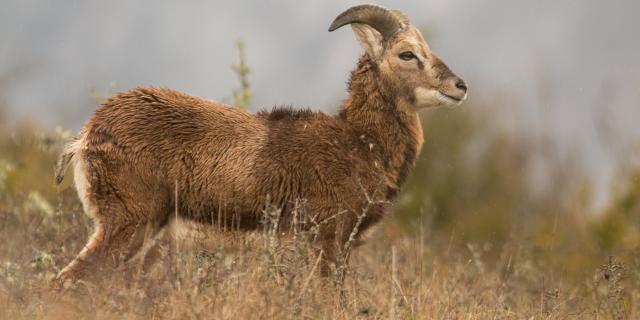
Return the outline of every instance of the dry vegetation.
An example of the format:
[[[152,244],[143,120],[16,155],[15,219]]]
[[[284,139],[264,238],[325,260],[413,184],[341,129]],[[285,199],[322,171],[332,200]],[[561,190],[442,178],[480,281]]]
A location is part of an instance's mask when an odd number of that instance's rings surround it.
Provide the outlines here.
[[[615,193],[603,212],[591,212],[591,190],[574,158],[563,159],[548,142],[553,139],[522,136],[502,130],[491,116],[497,110],[472,104],[459,109],[428,111],[424,115],[426,141],[420,161],[393,213],[364,245],[354,250],[344,278],[341,272],[325,280],[317,275],[317,257],[312,254],[306,239],[314,234],[297,233],[294,237],[281,237],[271,230],[268,218],[263,231],[250,235],[230,234],[223,239],[198,237],[194,248],[186,248],[184,242],[162,242],[159,261],[150,274],[139,274],[135,266],[127,270],[102,270],[103,278],[82,282],[66,292],[51,290],[51,278],[80,250],[92,228],[67,180],[58,190],[54,187],[52,169],[61,146],[70,135],[62,129],[44,134],[30,125],[7,126],[0,106],[0,195],[0,319],[162,318],[199,319],[348,319],[363,318],[420,319],[639,319],[640,311],[640,169],[632,167],[621,169]],[[549,182],[537,187],[529,181],[532,174],[544,174]],[[532,170],[534,158],[547,164],[543,173]]]
[[[51,289],[51,278],[80,250],[92,228],[68,182],[58,191],[53,186],[51,169],[61,143],[68,135],[61,131],[39,136],[31,127],[16,128],[11,135],[3,134],[0,177],[0,298],[2,319],[135,318],[215,318],[226,319],[263,318],[291,318],[506,319],[637,319],[640,299],[640,256],[633,252],[638,243],[638,179],[630,179],[628,187],[606,212],[592,216],[579,213],[583,199],[574,200],[568,205],[561,200],[567,195],[542,195],[534,199],[519,171],[525,157],[517,144],[500,139],[484,144],[480,167],[456,162],[455,140],[464,141],[463,133],[454,133],[464,120],[472,131],[473,125],[465,111],[431,112],[425,121],[433,136],[448,138],[448,144],[429,145],[411,184],[397,206],[394,217],[387,219],[366,245],[355,249],[344,281],[339,275],[326,279],[317,276],[316,259],[305,240],[311,234],[297,234],[296,239],[279,237],[266,225],[264,230],[249,237],[239,234],[227,236],[224,240],[198,238],[201,244],[195,248],[184,248],[184,242],[163,242],[161,258],[151,274],[141,275],[132,270],[103,270],[106,279],[83,282],[63,294]],[[454,166],[448,172],[444,163]]]

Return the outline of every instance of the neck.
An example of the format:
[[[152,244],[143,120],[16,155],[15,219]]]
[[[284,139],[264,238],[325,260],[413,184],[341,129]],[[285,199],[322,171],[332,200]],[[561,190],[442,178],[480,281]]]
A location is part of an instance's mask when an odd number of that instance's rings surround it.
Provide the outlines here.
[[[379,149],[379,156],[385,170],[387,189],[387,197],[391,198],[395,196],[406,179],[410,170],[413,168],[423,142],[423,134],[421,124],[417,113],[411,109],[405,99],[396,95],[393,90],[388,90],[381,80],[377,66],[365,55],[359,61],[357,68],[352,71],[348,87],[349,96],[341,108],[340,117],[349,123],[350,127],[361,133]]]

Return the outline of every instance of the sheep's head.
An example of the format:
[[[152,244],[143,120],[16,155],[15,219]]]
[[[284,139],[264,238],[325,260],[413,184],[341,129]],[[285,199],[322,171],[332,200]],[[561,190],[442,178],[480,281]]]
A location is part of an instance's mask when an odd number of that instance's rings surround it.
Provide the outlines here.
[[[384,85],[394,92],[396,102],[406,105],[414,111],[427,107],[436,106],[455,106],[461,104],[467,95],[467,87],[464,81],[453,73],[431,50],[418,29],[411,25],[408,19],[403,13],[373,5],[360,5],[351,8],[339,15],[330,26],[329,31],[335,30],[345,25],[350,24],[359,42],[371,60],[375,65],[381,81]]]

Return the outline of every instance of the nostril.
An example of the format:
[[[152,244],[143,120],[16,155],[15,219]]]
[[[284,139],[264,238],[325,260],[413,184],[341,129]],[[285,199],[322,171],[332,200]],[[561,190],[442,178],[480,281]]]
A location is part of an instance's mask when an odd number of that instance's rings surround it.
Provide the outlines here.
[[[461,79],[458,79],[456,82],[456,88],[457,88],[466,92],[468,88],[467,87],[466,83]]]

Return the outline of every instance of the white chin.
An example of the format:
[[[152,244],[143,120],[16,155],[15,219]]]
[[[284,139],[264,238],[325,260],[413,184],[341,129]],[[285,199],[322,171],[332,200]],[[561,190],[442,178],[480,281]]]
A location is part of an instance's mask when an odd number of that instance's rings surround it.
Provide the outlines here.
[[[454,99],[443,94],[440,91],[432,89],[427,89],[420,87],[416,88],[414,92],[416,100],[416,106],[418,109],[430,107],[435,107],[444,106],[451,107],[456,106],[461,104],[464,99],[458,100]]]
[[[441,102],[441,106],[453,107],[456,106],[460,105],[466,98],[466,94],[460,99],[456,99],[448,96],[438,91],[437,92],[438,98]]]

